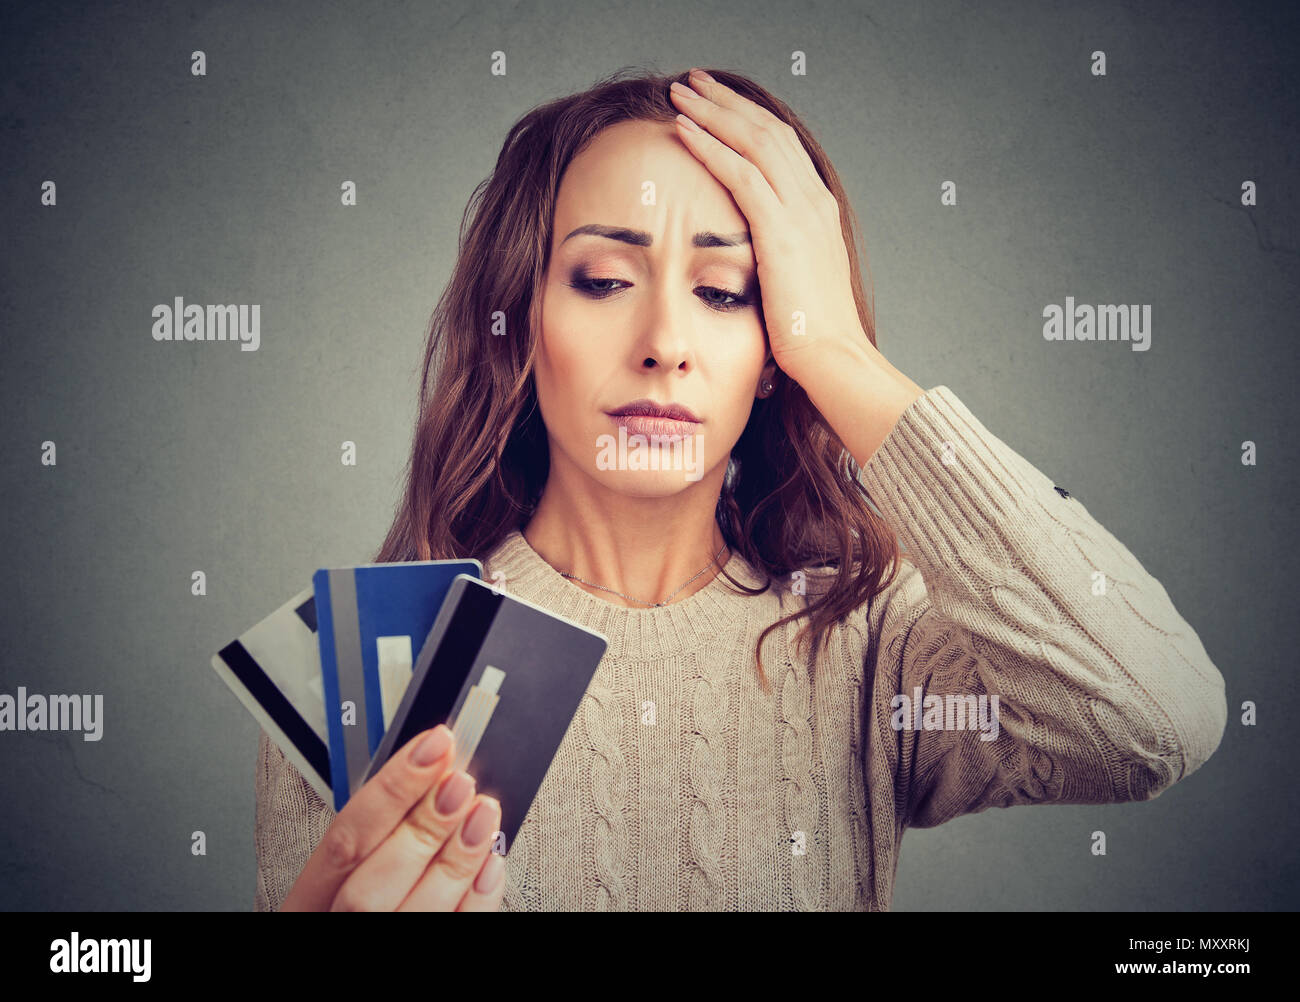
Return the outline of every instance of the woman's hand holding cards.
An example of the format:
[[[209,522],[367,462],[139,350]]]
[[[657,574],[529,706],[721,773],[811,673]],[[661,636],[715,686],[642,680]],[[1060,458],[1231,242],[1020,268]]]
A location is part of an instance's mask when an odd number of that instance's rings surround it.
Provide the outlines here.
[[[490,852],[501,818],[500,804],[492,797],[474,795],[474,780],[464,772],[449,774],[454,744],[449,728],[441,725],[417,735],[348,800],[307,862],[280,910],[285,911],[497,911],[504,893],[504,857]]]

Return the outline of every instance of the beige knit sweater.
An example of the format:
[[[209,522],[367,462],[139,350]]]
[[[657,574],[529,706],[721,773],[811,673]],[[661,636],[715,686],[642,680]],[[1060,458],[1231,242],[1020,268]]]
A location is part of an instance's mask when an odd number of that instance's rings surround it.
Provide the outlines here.
[[[894,584],[836,627],[829,654],[812,669],[791,645],[802,619],[767,638],[763,657],[774,694],[759,689],[752,657],[760,630],[808,600],[792,579],[755,598],[737,594],[720,575],[684,600],[658,609],[631,609],[604,602],[561,576],[515,531],[484,561],[486,578],[503,571],[505,589],[606,635],[608,649],[508,855],[504,910],[888,910],[903,832],[990,807],[1038,803],[1101,803],[1148,800],[1204,763],[1220,742],[1227,713],[1223,678],[1158,581],[1085,508],[985,428],[945,385],[915,400],[862,473],[871,498],[906,552]],[[277,909],[335,815],[262,733],[256,775],[257,910]],[[931,714],[924,696],[981,696],[998,695],[996,739],[972,717]],[[733,554],[725,569],[739,580],[760,584],[749,565]],[[896,696],[919,694],[927,712],[896,710]]]

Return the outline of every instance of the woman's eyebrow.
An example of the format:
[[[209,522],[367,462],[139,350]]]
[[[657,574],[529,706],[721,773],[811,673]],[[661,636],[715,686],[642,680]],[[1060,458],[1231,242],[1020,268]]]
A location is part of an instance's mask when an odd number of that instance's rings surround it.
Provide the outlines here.
[[[653,238],[649,232],[622,227],[607,226],[599,224],[586,224],[573,230],[562,240],[561,244],[575,236],[585,234],[599,236],[639,246],[652,246]],[[719,234],[712,231],[700,231],[692,237],[692,247],[733,247],[750,243],[750,235],[747,230],[732,234]]]

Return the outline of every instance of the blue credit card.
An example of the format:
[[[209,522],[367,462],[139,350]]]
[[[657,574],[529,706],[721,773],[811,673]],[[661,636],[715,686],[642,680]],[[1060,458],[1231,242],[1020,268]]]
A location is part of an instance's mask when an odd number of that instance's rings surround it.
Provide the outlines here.
[[[482,564],[475,559],[384,563],[351,567],[318,569],[313,576],[317,629],[334,808],[337,812],[364,782],[365,774],[410,681],[415,661],[457,574],[482,578]]]

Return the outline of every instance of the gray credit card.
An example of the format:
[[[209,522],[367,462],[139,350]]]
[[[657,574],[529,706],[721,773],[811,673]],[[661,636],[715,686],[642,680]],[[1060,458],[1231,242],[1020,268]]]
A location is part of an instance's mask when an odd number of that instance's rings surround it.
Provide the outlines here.
[[[412,678],[365,775],[367,780],[416,735],[443,722],[456,734],[456,764],[476,779],[478,793],[494,797],[501,803],[504,852],[509,850],[607,648],[607,637],[468,575],[456,576],[417,659]]]

